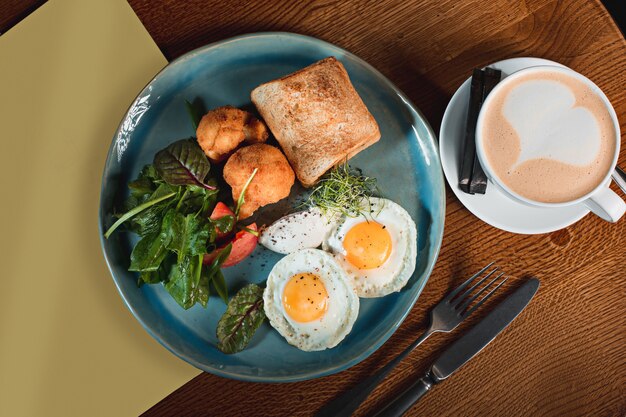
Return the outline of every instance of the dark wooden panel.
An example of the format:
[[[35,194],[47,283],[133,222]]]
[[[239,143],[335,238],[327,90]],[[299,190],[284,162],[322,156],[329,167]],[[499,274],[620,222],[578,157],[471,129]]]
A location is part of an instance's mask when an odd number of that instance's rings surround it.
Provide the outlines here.
[[[45,0],[0,0],[0,35],[6,32],[39,7],[47,1]]]

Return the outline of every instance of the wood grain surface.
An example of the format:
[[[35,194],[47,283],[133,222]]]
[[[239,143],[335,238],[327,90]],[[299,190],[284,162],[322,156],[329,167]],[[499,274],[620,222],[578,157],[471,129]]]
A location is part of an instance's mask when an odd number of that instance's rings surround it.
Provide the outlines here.
[[[47,1],[45,0],[0,0],[0,35],[4,33],[31,13]]]
[[[400,329],[370,358],[342,373],[307,382],[277,385],[237,382],[203,373],[148,410],[145,416],[307,416],[398,354],[425,328],[427,311],[449,290],[491,260],[496,260],[513,278],[508,290],[526,276],[538,276],[542,284],[537,296],[520,317],[477,357],[419,402],[408,415],[447,416],[626,416],[626,263],[626,219],[611,225],[591,215],[563,231],[537,236],[516,235],[492,228],[471,215],[447,188],[446,227],[440,257],[420,299]],[[289,31],[315,36],[350,50],[379,69],[408,95],[438,131],[445,106],[460,83],[470,75],[472,69],[509,57],[534,56],[556,60],[588,76],[606,92],[620,117],[622,132],[626,131],[626,42],[599,1],[505,0],[441,0],[321,1],[307,2],[285,1],[248,2],[129,0],[133,8],[169,60],[202,45],[236,35],[258,31]],[[453,334],[435,335],[409,357],[364,404],[356,415],[370,415],[425,371],[438,352],[484,315],[484,310]],[[626,152],[623,133],[620,163],[626,166]]]

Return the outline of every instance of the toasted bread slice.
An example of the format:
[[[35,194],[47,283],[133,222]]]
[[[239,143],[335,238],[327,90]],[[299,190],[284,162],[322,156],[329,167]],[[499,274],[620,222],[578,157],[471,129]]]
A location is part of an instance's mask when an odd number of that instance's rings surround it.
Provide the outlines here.
[[[306,187],[312,186],[325,172],[379,140],[380,136],[379,127],[351,83],[345,68],[335,57],[328,57],[294,73],[256,87],[251,94],[252,100],[284,151],[300,182]]]

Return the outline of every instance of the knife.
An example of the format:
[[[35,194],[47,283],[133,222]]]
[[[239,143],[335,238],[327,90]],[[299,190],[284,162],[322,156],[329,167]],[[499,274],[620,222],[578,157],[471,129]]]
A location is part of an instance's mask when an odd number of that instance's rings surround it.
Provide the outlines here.
[[[446,379],[482,350],[486,346],[519,315],[528,304],[538,290],[539,280],[535,278],[531,278],[523,284],[491,311],[487,316],[460,338],[453,343],[433,364],[428,372],[376,415],[376,417],[384,417],[401,416],[435,385]]]

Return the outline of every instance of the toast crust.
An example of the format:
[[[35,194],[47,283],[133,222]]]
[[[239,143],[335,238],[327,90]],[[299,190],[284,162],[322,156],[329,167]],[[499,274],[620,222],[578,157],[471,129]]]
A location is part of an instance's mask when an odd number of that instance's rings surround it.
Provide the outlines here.
[[[373,117],[354,88],[343,65],[335,57],[329,57],[293,73],[263,84],[255,88],[251,94],[252,100],[284,151],[300,182],[306,187],[314,185],[320,177],[332,167],[350,158],[380,139],[380,130]]]

